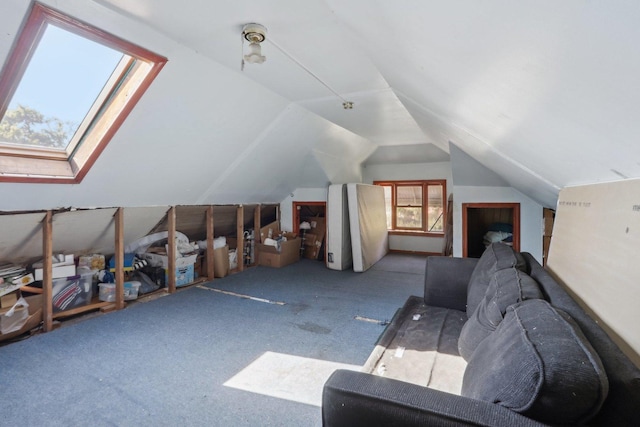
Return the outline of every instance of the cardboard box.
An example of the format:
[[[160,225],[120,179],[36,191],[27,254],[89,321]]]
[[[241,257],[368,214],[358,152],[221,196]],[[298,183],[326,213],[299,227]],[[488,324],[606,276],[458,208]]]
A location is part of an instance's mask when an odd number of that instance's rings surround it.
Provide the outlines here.
[[[76,268],[74,264],[69,265],[64,265],[54,266],[52,269],[52,279],[64,278],[76,275]],[[36,268],[34,271],[34,277],[36,281],[43,280],[43,268]]]
[[[58,254],[53,256],[52,263],[52,279],[72,276],[76,274],[76,269],[74,261],[74,254]],[[34,268],[34,277],[36,281],[43,280],[43,261],[38,261],[31,266]]]
[[[17,290],[5,295],[3,295],[0,299],[0,308],[4,309],[5,308],[10,308],[16,303],[18,299],[18,294],[17,296],[18,291]]]
[[[221,278],[227,276],[229,273],[230,268],[229,263],[229,245],[224,246],[219,248],[214,249],[214,263],[213,267],[214,271],[214,277]],[[199,256],[201,264],[200,271],[202,277],[209,277],[211,276],[208,270],[207,261],[206,250],[203,255]],[[197,271],[198,262],[196,262],[195,271]]]
[[[260,242],[264,242],[265,238],[274,238],[278,237],[281,233],[279,221],[275,221],[265,226],[260,229]]]
[[[304,236],[303,243],[306,246],[315,246],[315,245],[317,238],[316,234],[310,233],[304,233],[303,236]]]
[[[42,295],[32,295],[34,296],[25,297],[25,299],[29,305],[28,310],[28,316],[26,321],[22,327],[17,331],[6,334],[0,333],[0,341],[2,341],[16,337],[25,333],[37,327],[43,321],[42,308],[42,303],[43,299]]]
[[[224,247],[218,248],[214,250],[214,277],[219,278],[226,277],[229,273],[230,268],[229,259],[229,246],[225,245]]]
[[[176,267],[176,287],[184,286],[189,284],[194,281],[194,263],[190,264],[191,265],[180,267]],[[165,270],[165,283],[169,284],[168,271],[169,270]]]
[[[305,258],[310,259],[317,259],[320,251],[320,247],[313,245],[315,246],[305,246],[303,254]]]
[[[305,217],[301,220],[308,222],[312,228],[306,232],[305,241],[304,257],[310,259],[322,259],[322,253],[321,249],[326,235],[326,218],[322,217]]]
[[[284,235],[288,240],[280,243],[280,252],[276,247],[262,244],[256,244],[256,249],[258,253],[258,264],[264,266],[275,267],[279,268],[293,263],[299,261],[300,257],[301,239],[296,237],[296,233],[284,233]]]

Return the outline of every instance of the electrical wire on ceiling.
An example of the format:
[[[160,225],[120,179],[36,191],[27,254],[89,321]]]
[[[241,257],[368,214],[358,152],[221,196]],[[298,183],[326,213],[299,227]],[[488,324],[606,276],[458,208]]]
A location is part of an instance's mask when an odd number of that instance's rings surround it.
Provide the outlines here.
[[[352,109],[354,104],[352,101],[348,101],[342,96],[316,75],[303,64],[298,60],[286,51],[278,44],[272,39],[268,39],[267,41],[281,52],[302,69],[319,82],[335,95],[343,101],[343,109]]]
[[[244,26],[241,36],[242,40],[242,54],[241,70],[244,70],[245,61],[251,63],[262,63],[266,61],[266,57],[262,55],[260,43],[267,41],[303,70],[315,79],[336,96],[342,100],[342,105],[345,110],[353,109],[354,102],[347,100],[325,82],[297,59],[283,48],[271,38],[266,38],[266,27],[259,24],[251,23]],[[250,41],[250,54],[244,55],[244,40]]]

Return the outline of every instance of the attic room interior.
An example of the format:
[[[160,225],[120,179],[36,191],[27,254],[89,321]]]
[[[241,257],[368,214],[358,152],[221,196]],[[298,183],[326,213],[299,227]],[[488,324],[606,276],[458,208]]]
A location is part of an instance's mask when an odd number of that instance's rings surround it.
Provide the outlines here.
[[[0,6],[0,353],[1,425],[206,425],[263,426],[480,425],[484,426],[637,425],[640,388],[639,280],[633,256],[640,244],[640,90],[639,3],[624,0],[391,2],[354,0],[173,1],[169,0],[4,0]]]

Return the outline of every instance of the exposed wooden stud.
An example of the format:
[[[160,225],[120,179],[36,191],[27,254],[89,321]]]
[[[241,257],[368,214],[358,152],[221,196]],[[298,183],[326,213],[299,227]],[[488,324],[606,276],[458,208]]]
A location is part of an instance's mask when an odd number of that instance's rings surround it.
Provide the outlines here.
[[[254,212],[254,243],[262,243],[261,240],[260,236],[261,220],[261,206],[262,205],[258,204],[255,209]]]
[[[43,327],[45,332],[53,331],[52,298],[52,265],[53,247],[52,224],[52,211],[48,210],[46,213],[43,223],[42,231],[43,235]]]
[[[167,287],[169,293],[176,293],[176,256],[177,252],[176,243],[176,210],[175,206],[172,206],[167,213],[168,217],[168,249],[167,253],[168,259],[168,267],[167,272],[168,280]]]
[[[209,281],[214,281],[214,217],[213,206],[208,206],[206,213],[206,223],[207,241],[206,260],[205,258],[206,265],[207,277]]]
[[[254,245],[253,256],[253,266],[258,265],[259,259],[258,247],[258,243],[262,243],[261,235],[260,231],[261,227],[261,219],[262,209],[261,204],[258,204],[254,211],[254,232],[253,241]]]
[[[244,243],[244,208],[242,204],[237,207],[237,225],[236,223],[237,231],[237,244],[236,255],[238,268],[237,268],[240,273],[244,270],[244,259],[243,255]]]
[[[123,309],[125,305],[124,300],[124,208],[121,207],[116,210],[115,216],[115,284],[116,282],[115,291],[115,305],[117,310]]]

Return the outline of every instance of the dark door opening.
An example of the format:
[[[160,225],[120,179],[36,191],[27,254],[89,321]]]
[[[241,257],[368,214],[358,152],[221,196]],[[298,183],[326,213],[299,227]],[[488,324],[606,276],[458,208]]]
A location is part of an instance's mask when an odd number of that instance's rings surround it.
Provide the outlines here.
[[[462,203],[462,240],[463,257],[480,257],[489,243],[496,241],[502,241],[512,246],[516,251],[520,251],[520,203]]]
[[[293,202],[293,231],[302,238],[301,257],[317,260],[325,260],[326,222],[326,202]]]

